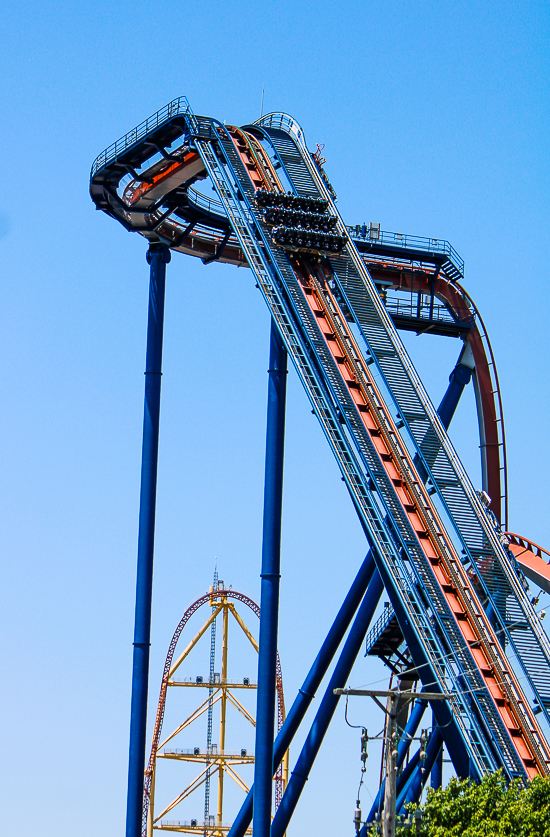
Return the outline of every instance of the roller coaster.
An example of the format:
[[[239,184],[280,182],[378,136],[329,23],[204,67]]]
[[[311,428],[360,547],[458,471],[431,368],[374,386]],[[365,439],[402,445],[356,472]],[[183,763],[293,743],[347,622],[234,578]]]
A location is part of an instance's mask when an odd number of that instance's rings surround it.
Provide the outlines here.
[[[549,552],[509,530],[505,433],[497,371],[487,332],[474,302],[463,286],[464,263],[448,241],[383,231],[377,224],[348,226],[340,216],[320,151],[309,151],[302,127],[287,114],[272,113],[240,128],[194,114],[184,97],[174,100],[104,151],[92,165],[90,191],[96,207],[148,240],[151,271],[132,706],[127,834],[136,837],[142,830],[146,709],[165,273],[171,251],[248,268],[269,309],[272,321],[265,486],[257,723],[254,785],[229,831],[230,837],[242,837],[252,821],[256,837],[283,837],[339,700],[333,689],[344,688],[361,647],[383,659],[401,684],[418,682],[417,701],[400,715],[402,736],[395,766],[401,768],[428,701],[422,699],[422,691],[446,696],[430,705],[436,724],[420,763],[417,752],[397,779],[397,809],[418,798],[428,777],[437,772],[443,742],[458,775],[476,780],[500,768],[509,780],[550,774],[550,644],[528,582],[550,593]],[[287,356],[291,360],[337,462],[367,539],[368,553],[274,742],[274,727],[282,464]],[[460,352],[442,403],[435,409],[399,335],[400,330],[459,338]],[[462,392],[473,381],[479,424],[482,484],[476,491],[447,433]],[[272,779],[342,641],[336,666],[278,808],[272,819]],[[391,606],[370,626],[384,589]],[[208,178],[217,198],[202,195],[199,183]]]

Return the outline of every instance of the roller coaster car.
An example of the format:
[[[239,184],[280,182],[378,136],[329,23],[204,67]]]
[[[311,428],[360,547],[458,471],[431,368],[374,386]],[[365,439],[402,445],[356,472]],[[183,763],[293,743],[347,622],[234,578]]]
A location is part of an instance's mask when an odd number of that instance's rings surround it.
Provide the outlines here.
[[[260,207],[282,207],[286,209],[321,214],[325,213],[328,207],[328,201],[308,196],[306,197],[300,197],[295,195],[273,192],[263,189],[257,189],[255,196],[256,204]]]
[[[257,206],[262,207],[270,207],[276,205],[276,201],[281,196],[277,193],[268,191],[264,189],[258,189],[255,194],[255,199]]]
[[[335,216],[324,214],[286,210],[279,207],[268,207],[264,212],[264,219],[266,223],[276,226],[280,224],[291,227],[300,227],[310,230],[328,232],[334,228],[337,220]]]
[[[344,236],[328,233],[317,232],[300,228],[288,227],[281,226],[273,229],[272,236],[273,242],[286,250],[313,253],[320,256],[338,255],[342,250],[345,244],[346,240]]]

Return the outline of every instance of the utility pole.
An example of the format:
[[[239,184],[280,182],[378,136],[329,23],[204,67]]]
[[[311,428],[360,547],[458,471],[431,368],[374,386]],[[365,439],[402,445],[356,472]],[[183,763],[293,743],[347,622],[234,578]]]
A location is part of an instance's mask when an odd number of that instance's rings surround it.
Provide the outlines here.
[[[397,777],[398,741],[397,718],[399,701],[404,699],[433,701],[438,700],[447,700],[451,696],[440,693],[404,691],[399,689],[378,691],[374,690],[346,689],[334,689],[334,695],[350,695],[371,697],[387,716],[386,733],[385,782],[384,803],[382,815],[382,837],[395,837],[396,829],[396,799]],[[388,699],[385,707],[378,698]],[[422,744],[423,752],[425,744],[423,731]]]
[[[386,774],[383,813],[382,833],[384,837],[395,837],[396,825],[396,810],[397,760],[398,753],[397,748],[397,714],[398,698],[395,693],[387,697],[387,705],[386,709],[387,721],[386,764]]]

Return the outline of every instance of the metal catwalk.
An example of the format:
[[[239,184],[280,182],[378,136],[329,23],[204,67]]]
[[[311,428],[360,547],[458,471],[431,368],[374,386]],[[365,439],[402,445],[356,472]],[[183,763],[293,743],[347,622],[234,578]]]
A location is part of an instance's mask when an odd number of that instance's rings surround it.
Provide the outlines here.
[[[241,837],[254,816],[254,833],[283,836],[338,700],[331,690],[345,686],[384,587],[391,604],[367,637],[367,651],[381,656],[404,681],[418,679],[424,691],[446,695],[430,705],[438,728],[428,745],[424,771],[412,757],[398,784],[398,808],[419,794],[444,742],[459,776],[477,778],[500,767],[508,778],[549,774],[550,748],[536,716],[550,722],[550,648],[525,577],[550,590],[550,572],[543,549],[508,532],[505,442],[496,366],[480,315],[462,285],[463,262],[448,242],[381,231],[376,225],[349,227],[341,218],[319,152],[310,153],[300,125],[286,114],[271,114],[239,129],[193,113],[185,98],[175,100],[103,152],[91,167],[91,193],[95,206],[150,241],[151,287],[141,510],[133,690],[128,834],[136,837],[142,827],[146,697],[160,385],[164,275],[171,250],[213,261],[249,266],[272,316],[272,331],[264,519],[255,785],[231,829],[231,837]],[[273,745],[284,404],[287,354],[297,372],[340,469],[365,532],[369,553],[305,682]],[[432,404],[399,335],[398,329],[460,337],[461,352],[438,410]],[[483,486],[476,492],[446,432],[461,394],[472,379],[479,417]],[[351,624],[338,663],[272,823],[271,818],[271,780],[320,682]],[[218,200],[205,199],[196,184],[209,177]],[[415,704],[403,723],[411,728],[420,722]]]

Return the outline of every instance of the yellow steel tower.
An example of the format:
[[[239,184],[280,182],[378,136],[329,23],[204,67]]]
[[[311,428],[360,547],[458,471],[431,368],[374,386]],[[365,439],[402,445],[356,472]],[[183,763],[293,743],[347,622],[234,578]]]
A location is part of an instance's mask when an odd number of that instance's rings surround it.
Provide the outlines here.
[[[230,829],[223,820],[224,784],[226,777],[232,779],[246,795],[250,788],[236,768],[254,763],[254,755],[246,749],[234,752],[226,751],[227,711],[230,705],[250,724],[255,727],[255,717],[235,694],[241,690],[256,690],[256,684],[246,677],[237,682],[230,682],[228,677],[229,623],[232,617],[257,654],[259,644],[236,608],[236,603],[244,604],[259,617],[259,608],[249,597],[232,589],[225,589],[223,582],[219,582],[216,574],[214,585],[186,611],[175,632],[169,647],[164,669],[148,767],[145,771],[143,837],[153,837],[153,830],[164,830],[203,835],[203,837],[221,837]],[[155,807],[157,763],[159,759],[194,763],[201,766],[199,774],[158,813]],[[161,733],[169,687],[208,690],[208,696],[167,736],[161,741]],[[206,748],[193,747],[187,749],[167,747],[174,739],[207,713],[210,731],[214,706],[220,706],[219,744],[213,745],[209,733]],[[209,678],[174,676],[210,627],[211,633],[211,663]],[[165,819],[177,806],[204,785],[206,798],[204,822],[194,818],[187,821]],[[194,614],[203,606],[210,606],[212,613],[174,662],[176,647],[184,628]],[[274,777],[275,789],[275,808],[279,804],[288,776],[288,752]],[[278,726],[282,725],[285,715],[281,668],[277,657],[277,692]],[[213,665],[216,622],[221,617],[222,636],[220,672],[215,672]],[[217,794],[216,815],[210,815],[209,798],[211,780],[217,776]]]

